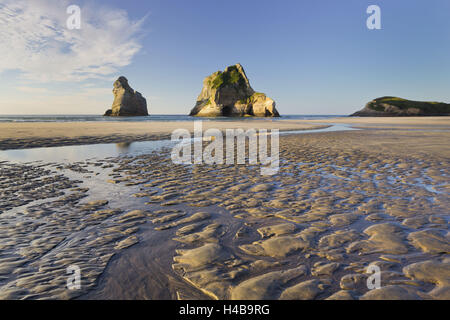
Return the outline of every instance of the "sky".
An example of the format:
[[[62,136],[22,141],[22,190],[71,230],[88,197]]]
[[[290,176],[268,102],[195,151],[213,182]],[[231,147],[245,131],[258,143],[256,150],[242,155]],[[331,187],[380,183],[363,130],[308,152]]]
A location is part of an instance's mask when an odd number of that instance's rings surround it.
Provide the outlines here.
[[[102,0],[92,1],[60,0],[0,0],[0,114],[103,114],[113,102],[112,83],[121,75],[127,77],[130,85],[147,99],[150,114],[188,114],[201,90],[203,78],[236,62],[243,65],[253,89],[265,93],[276,101],[279,114],[349,114],[362,108],[368,101],[381,96],[397,96],[413,100],[450,102],[450,0],[278,0],[229,0],[225,1],[207,0]],[[369,5],[378,5],[381,12],[381,30],[369,30],[365,22],[371,14],[366,12]],[[80,7],[81,24],[79,29],[69,29],[67,8],[72,4]]]

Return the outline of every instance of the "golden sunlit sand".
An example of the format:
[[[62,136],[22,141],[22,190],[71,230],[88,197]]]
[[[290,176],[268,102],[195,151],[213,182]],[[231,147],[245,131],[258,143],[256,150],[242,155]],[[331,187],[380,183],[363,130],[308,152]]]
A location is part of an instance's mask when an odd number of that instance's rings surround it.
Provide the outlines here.
[[[126,142],[161,139],[169,139],[172,132],[177,129],[186,129],[192,132],[194,128],[192,121],[156,122],[128,122],[107,121],[103,122],[45,122],[23,123],[0,123],[0,149],[11,149],[85,144]],[[294,120],[269,121],[265,120],[256,120],[244,121],[238,119],[234,121],[202,121],[203,131],[212,128],[223,129],[241,128],[245,130],[252,128],[276,129],[281,131],[315,129],[327,127],[327,125],[323,125]]]

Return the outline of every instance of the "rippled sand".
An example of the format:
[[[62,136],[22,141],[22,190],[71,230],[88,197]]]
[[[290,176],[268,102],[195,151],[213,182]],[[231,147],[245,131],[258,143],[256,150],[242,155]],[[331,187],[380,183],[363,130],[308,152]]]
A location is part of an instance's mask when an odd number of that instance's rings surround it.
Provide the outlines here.
[[[198,166],[173,165],[170,159],[170,150],[141,156],[87,161],[69,165],[0,163],[2,191],[0,223],[0,298],[165,299],[450,299],[449,164],[449,132],[393,130],[368,130],[280,136],[280,172],[273,176],[260,176],[260,167],[241,165]],[[70,264],[81,268],[82,290],[66,290],[67,269]],[[381,289],[369,290],[366,285],[370,264],[381,268]]]

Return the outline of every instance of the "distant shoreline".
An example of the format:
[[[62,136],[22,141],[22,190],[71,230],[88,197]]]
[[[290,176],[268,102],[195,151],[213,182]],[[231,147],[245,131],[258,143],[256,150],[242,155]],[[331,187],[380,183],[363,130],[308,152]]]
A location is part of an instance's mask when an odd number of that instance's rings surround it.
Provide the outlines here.
[[[49,114],[47,115],[0,115],[0,123],[5,122],[82,122],[86,121],[107,122],[139,122],[172,121],[194,121],[200,119],[204,121],[248,121],[263,120],[267,121],[290,120],[324,119],[339,117],[343,117],[346,115],[285,115],[281,117],[273,118],[249,117],[199,117],[177,114],[154,114],[147,116],[125,117],[107,117],[96,114],[85,115],[81,114],[77,115],[53,115]]]

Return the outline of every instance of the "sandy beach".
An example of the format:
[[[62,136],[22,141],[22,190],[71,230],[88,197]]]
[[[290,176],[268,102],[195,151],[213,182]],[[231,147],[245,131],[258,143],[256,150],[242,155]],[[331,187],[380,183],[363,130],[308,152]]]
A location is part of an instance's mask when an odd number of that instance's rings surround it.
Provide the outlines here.
[[[193,132],[193,122],[188,121],[168,122],[114,122],[46,122],[20,123],[0,123],[0,150],[71,145],[105,143],[114,143],[166,139],[170,138],[171,131],[182,128]],[[277,120],[273,121],[259,120],[243,121],[239,119],[232,121],[203,121],[203,129],[216,128],[223,130],[229,128],[241,128],[245,130],[251,128],[279,129],[281,131],[302,130],[323,128],[330,124],[335,123],[347,124],[359,128],[423,129],[432,128],[436,130],[450,128],[450,117],[401,117],[389,118],[385,117],[377,118],[359,118],[342,117],[333,119],[311,120]]]
[[[385,128],[408,129],[433,129],[437,130],[442,129],[448,129],[450,124],[450,117],[435,117],[432,116],[428,117],[340,117],[322,120],[309,120],[308,123],[337,123],[350,124],[356,127],[363,128]]]
[[[450,300],[450,40],[449,1],[332,1],[106,1],[0,0],[0,204],[0,301],[16,315],[19,300],[78,300],[76,312],[87,314],[80,303],[112,300],[94,309],[104,318],[106,309],[129,314],[138,310],[120,306],[123,300],[155,300],[137,304],[152,315],[173,319],[287,319],[304,316],[309,306],[312,314],[363,315],[339,303],[318,303],[310,300],[388,300],[389,306],[369,310],[364,303],[354,303],[366,312],[392,314],[390,300]],[[398,305],[404,319],[421,307],[419,302],[414,307]]]
[[[170,160],[170,149],[134,156],[99,158],[69,163],[18,162],[0,161],[2,200],[0,204],[0,299],[76,298],[81,299],[450,299],[449,176],[450,142],[449,118],[346,119],[341,118],[328,123],[342,122],[377,128],[350,131],[292,134],[280,137],[280,171],[274,176],[261,176],[258,166],[240,165],[174,165]],[[46,145],[46,141],[77,143],[110,142],[107,137],[117,134],[117,139],[167,135],[170,130],[181,125],[189,128],[193,123],[148,124],[124,123],[41,123],[37,124],[0,124],[2,146],[24,148],[9,141],[24,139],[33,146]],[[316,128],[318,121],[204,122],[204,128],[259,127],[287,130]],[[80,290],[66,290],[67,267],[74,265],[81,269],[82,285]],[[373,265],[381,269],[382,289],[369,290],[365,284],[368,278],[367,267]]]
[[[51,123],[45,122],[23,123],[0,123],[0,150],[68,145],[127,142],[164,139],[170,139],[170,134],[177,129],[186,129],[193,132],[193,121],[163,122],[110,122],[69,122],[61,123],[55,122]],[[245,130],[251,128],[279,129],[281,131],[314,129],[326,127],[326,125],[321,125],[313,123],[310,124],[294,120],[278,121],[267,121],[263,120],[241,121],[203,121],[203,129],[206,130],[210,128],[224,129],[241,128]]]

